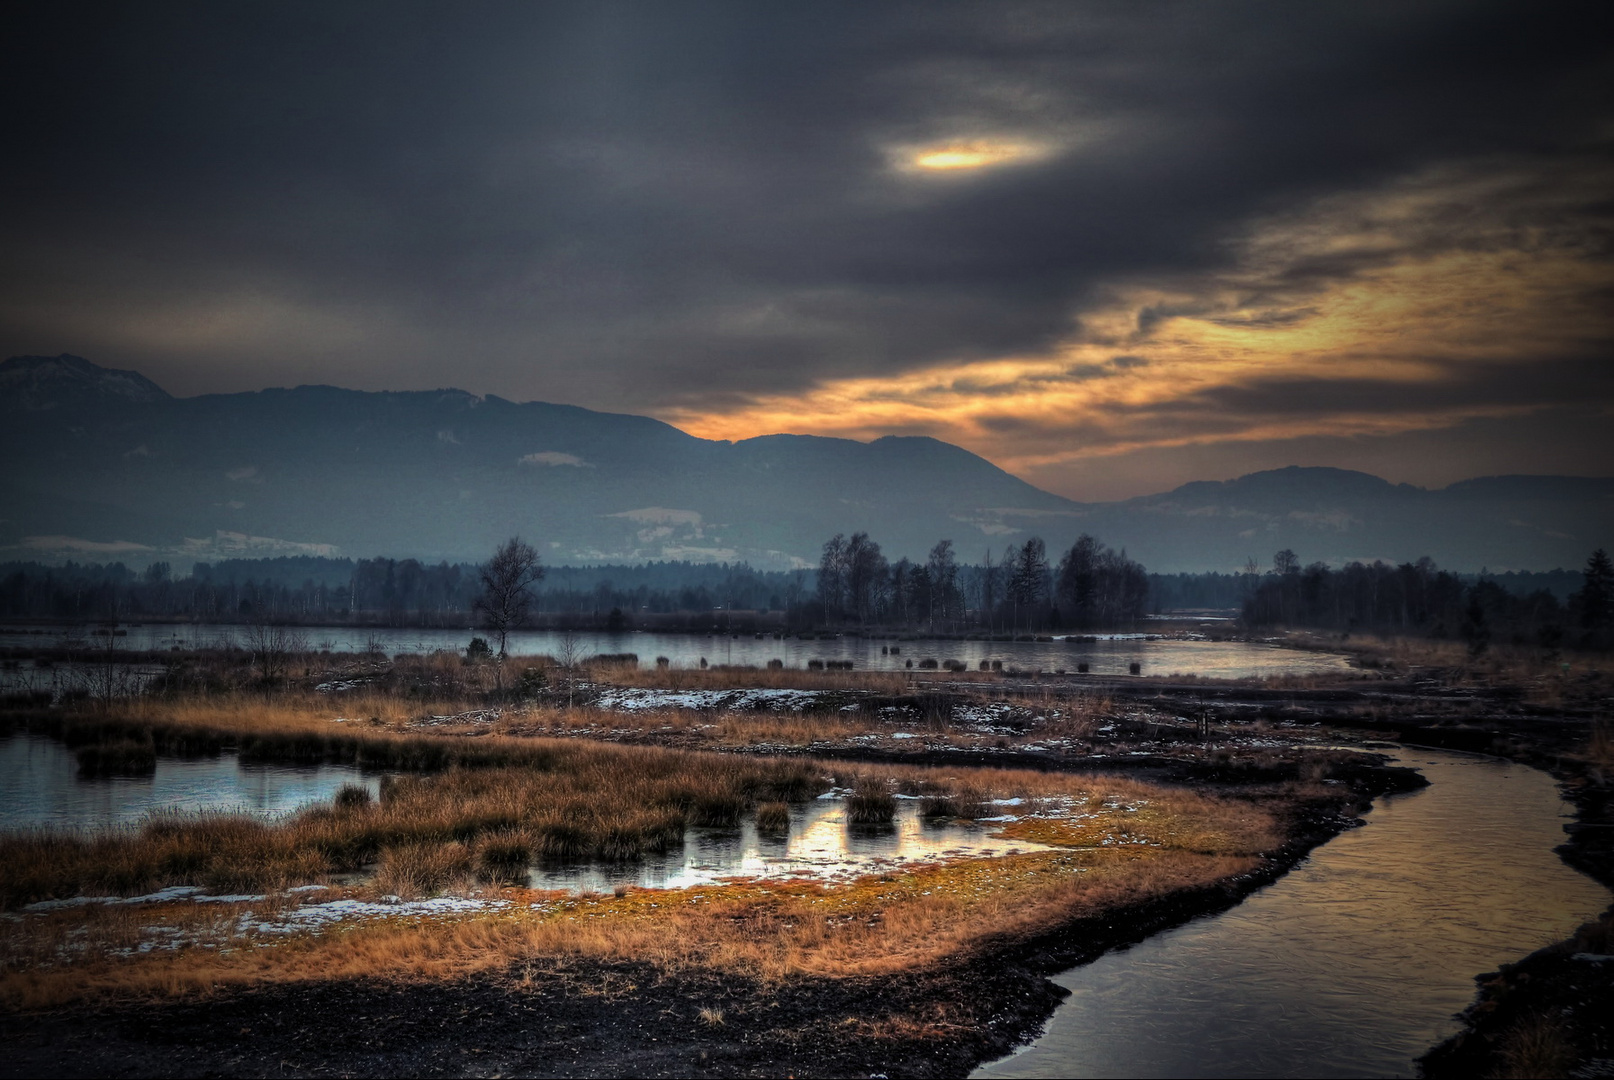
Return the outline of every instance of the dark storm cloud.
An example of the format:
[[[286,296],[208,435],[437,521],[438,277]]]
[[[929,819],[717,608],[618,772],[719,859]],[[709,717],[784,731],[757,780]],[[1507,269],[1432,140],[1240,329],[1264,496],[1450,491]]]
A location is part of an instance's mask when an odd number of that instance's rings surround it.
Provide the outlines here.
[[[816,380],[1043,350],[1074,334],[1087,302],[1131,277],[1216,273],[1241,222],[1450,160],[1605,161],[1613,95],[1606,15],[1587,5],[914,5],[35,5],[7,28],[1,341],[8,352],[74,352],[147,371],[179,392],[319,380],[359,386],[444,385],[638,411],[790,392]],[[1042,160],[965,176],[915,176],[892,165],[898,148],[993,135],[1054,146]],[[1274,294],[1265,324],[1305,317],[1286,305],[1309,287],[1353,273],[1353,255],[1314,259],[1256,287]],[[1570,201],[1555,226],[1572,232],[1583,205]]]

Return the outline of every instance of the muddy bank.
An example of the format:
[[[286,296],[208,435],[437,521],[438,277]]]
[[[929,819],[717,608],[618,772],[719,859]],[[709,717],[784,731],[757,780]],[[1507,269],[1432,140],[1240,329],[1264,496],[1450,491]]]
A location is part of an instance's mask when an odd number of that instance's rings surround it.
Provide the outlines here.
[[[1291,825],[1291,840],[1257,871],[1215,887],[1182,891],[1108,916],[1073,921],[1054,932],[980,951],[971,959],[889,978],[802,979],[779,985],[697,970],[663,972],[648,964],[578,961],[541,967],[512,966],[497,974],[452,982],[414,983],[356,980],[262,986],[195,1000],[66,1009],[0,1018],[7,1054],[0,1061],[0,1076],[351,1074],[638,1076],[726,1075],[738,1076],[820,1075],[952,1076],[1003,1054],[1036,1033],[1063,996],[1045,977],[1195,917],[1227,909],[1293,867],[1309,850],[1356,823],[1355,805],[1385,791],[1405,789],[1408,770],[1363,767],[1336,800],[1307,807]]]

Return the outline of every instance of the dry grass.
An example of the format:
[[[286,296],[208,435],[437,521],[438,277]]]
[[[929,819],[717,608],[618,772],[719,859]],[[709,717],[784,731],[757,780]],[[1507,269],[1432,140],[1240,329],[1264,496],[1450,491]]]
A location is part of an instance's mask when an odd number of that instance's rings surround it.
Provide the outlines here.
[[[424,895],[441,890],[509,898],[511,906],[468,916],[366,920],[326,930],[259,939],[235,926],[242,904],[99,905],[0,923],[4,962],[0,1001],[27,1008],[87,997],[205,992],[217,986],[354,975],[441,978],[575,957],[649,959],[668,970],[695,966],[775,979],[806,972],[830,975],[894,973],[1175,890],[1209,884],[1252,869],[1284,836],[1278,817],[1247,804],[1115,777],[766,760],[584,743],[494,738],[473,740],[496,752],[503,743],[520,743],[528,762],[392,780],[378,802],[350,792],[277,825],[228,816],[156,819],[137,833],[96,837],[36,836],[7,839],[5,888],[13,904],[30,897],[196,882],[221,892],[264,890],[375,862],[376,879],[346,895]],[[1009,837],[1055,845],[1052,851],[917,867],[833,887],[793,880],[743,882],[672,892],[622,888],[617,895],[567,898],[504,887],[544,853],[624,858],[677,840],[686,821],[734,822],[753,803],[775,812],[830,783],[888,803],[893,793],[927,797],[931,809],[980,816],[988,799],[1020,798],[1029,817],[1004,829]],[[141,954],[153,925],[169,926],[186,948]],[[257,914],[297,900],[284,894],[250,904]]]
[[[834,976],[896,974],[1045,932],[1076,918],[1100,915],[1178,890],[1208,886],[1255,868],[1254,857],[1129,848],[1030,854],[919,867],[834,888],[793,881],[743,882],[671,892],[629,889],[616,896],[580,896],[537,911],[526,901],[544,894],[505,893],[517,904],[471,917],[418,920],[374,920],[323,934],[303,934],[269,948],[192,948],[141,957],[94,955],[76,963],[62,963],[59,942],[36,942],[32,953],[43,962],[14,966],[0,981],[0,1001],[11,1007],[43,1007],[86,998],[190,994],[263,981],[307,981],[360,976],[433,979],[548,965],[574,958],[648,960],[670,973],[692,968],[733,972],[772,981],[803,974]],[[120,912],[109,917],[127,923],[126,949],[137,940],[132,921]],[[207,916],[224,922],[228,911]]]
[[[848,822],[859,825],[876,825],[889,824],[894,820],[896,812],[896,801],[887,784],[875,777],[860,777],[847,800],[846,817]]]
[[[777,834],[789,832],[791,824],[789,804],[775,801],[760,804],[757,808],[755,820],[759,832]]]
[[[626,859],[680,843],[685,824],[735,824],[755,801],[796,801],[812,796],[826,785],[818,770],[804,763],[587,743],[492,738],[476,740],[463,748],[490,763],[478,768],[452,768],[436,775],[395,778],[385,783],[378,804],[346,795],[275,824],[240,815],[156,816],[138,830],[88,835],[54,832],[0,834],[0,862],[9,868],[0,886],[0,907],[81,894],[135,894],[170,885],[199,885],[218,892],[258,891],[317,881],[379,861],[382,875],[399,895],[429,893],[474,871],[488,881],[509,870],[517,847],[539,857]],[[380,756],[411,740],[378,736],[368,751]]]
[[[1562,1019],[1545,1016],[1538,1016],[1521,1021],[1504,1034],[1499,1050],[1502,1066],[1495,1075],[1506,1080],[1567,1076],[1580,1061],[1580,1055],[1570,1039]]]
[[[373,873],[369,883],[319,895],[420,897],[443,892],[509,898],[511,907],[467,916],[369,919],[324,930],[257,939],[238,925],[244,904],[100,905],[0,922],[0,1001],[28,1007],[102,995],[198,993],[225,985],[363,975],[432,978],[589,958],[646,957],[669,971],[692,965],[768,978],[900,972],[1167,892],[1211,883],[1251,869],[1284,839],[1279,817],[1250,805],[1112,777],[783,760],[613,744],[598,739],[667,737],[716,748],[809,746],[890,726],[868,715],[664,711],[628,715],[531,705],[489,714],[485,667],[438,655],[391,663],[385,682],[343,693],[230,691],[131,701],[114,712],[56,713],[34,720],[78,747],[135,741],[167,754],[239,749],[244,759],[337,762],[416,773],[387,780],[379,800],[357,787],[278,823],[230,815],[154,817],[138,830],[94,835],[40,833],[0,837],[0,908],[80,894],[133,894],[189,883],[217,893],[264,893],[357,871]],[[530,863],[547,858],[631,859],[679,844],[687,824],[732,826],[754,810],[760,827],[789,827],[789,805],[831,785],[847,788],[887,821],[894,793],[921,797],[927,816],[977,818],[994,813],[990,800],[1020,798],[1036,813],[1004,829],[1009,838],[1052,845],[1054,851],[915,868],[834,887],[798,881],[745,882],[674,892],[622,889],[617,896],[564,898],[516,889]],[[895,694],[909,690],[902,673],[635,669],[600,667],[592,678],[676,689],[798,688]],[[1045,717],[1035,731],[1084,737],[1112,708],[1102,697],[1047,697],[1018,702]],[[143,953],[156,924],[185,947]],[[284,892],[248,905],[259,915],[298,901]],[[938,717],[928,739],[954,739]],[[456,719],[421,732],[423,719]]]

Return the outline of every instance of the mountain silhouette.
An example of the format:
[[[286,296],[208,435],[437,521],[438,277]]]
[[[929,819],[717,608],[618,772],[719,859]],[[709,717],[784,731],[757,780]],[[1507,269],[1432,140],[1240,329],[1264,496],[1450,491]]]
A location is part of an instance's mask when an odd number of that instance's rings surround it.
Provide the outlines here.
[[[869,441],[776,434],[737,442],[702,440],[652,418],[443,390],[424,392],[363,392],[318,385],[176,399],[137,372],[112,370],[66,355],[12,358],[0,364],[0,444],[8,464],[0,484],[0,545],[9,557],[151,560],[307,553],[479,560],[512,533],[529,538],[550,563],[676,559],[749,562],[770,567],[812,564],[823,541],[835,532],[867,531],[894,557],[920,558],[936,540],[949,537],[967,562],[1035,534],[1056,551],[1088,531],[1159,571],[1233,569],[1290,547],[1307,562],[1431,557],[1452,569],[1574,567],[1614,532],[1614,479],[1509,476],[1472,479],[1432,491],[1332,468],[1285,468],[1113,503],[1078,503],[1040,490],[962,448],[924,437],[888,437]]]

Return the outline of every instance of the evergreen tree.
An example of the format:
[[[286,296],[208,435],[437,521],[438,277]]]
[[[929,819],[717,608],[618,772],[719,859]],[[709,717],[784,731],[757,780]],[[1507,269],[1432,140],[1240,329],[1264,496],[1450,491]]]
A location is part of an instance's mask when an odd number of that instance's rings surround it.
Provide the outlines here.
[[[1614,614],[1614,564],[1605,550],[1599,548],[1589,557],[1584,573],[1584,584],[1578,595],[1581,623],[1587,630],[1598,631],[1608,627]]]

